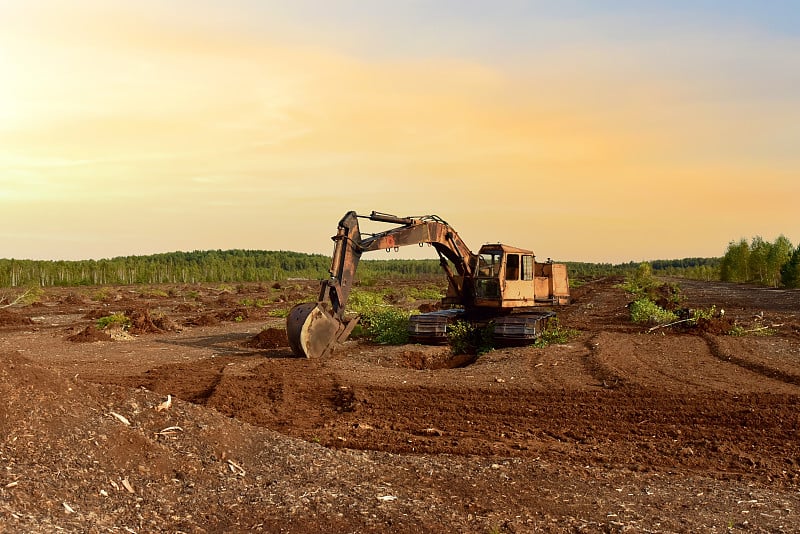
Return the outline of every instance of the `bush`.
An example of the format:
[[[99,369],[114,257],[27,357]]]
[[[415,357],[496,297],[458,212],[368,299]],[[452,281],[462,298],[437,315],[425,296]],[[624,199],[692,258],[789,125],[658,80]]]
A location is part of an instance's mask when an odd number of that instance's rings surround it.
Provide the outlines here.
[[[647,324],[663,324],[676,321],[677,317],[675,313],[666,310],[656,304],[652,301],[646,298],[641,298],[630,304],[630,315],[633,322]]]
[[[444,296],[442,289],[434,287],[421,288],[411,287],[408,291],[408,297],[412,300],[438,300],[443,298]]]
[[[116,313],[102,317],[96,320],[96,326],[100,331],[110,327],[118,326],[126,330],[131,325],[131,321],[129,317],[122,313]]]
[[[735,325],[728,331],[728,335],[739,337],[740,336],[771,336],[776,334],[776,330],[772,328],[764,328],[746,329],[740,325]]]
[[[715,304],[710,307],[711,308],[705,309],[700,308],[692,310],[690,320],[690,324],[695,325],[702,321],[710,321],[715,318],[719,317]]]
[[[244,298],[238,301],[238,305],[244,307],[265,308],[269,303],[265,299],[257,298],[259,299],[251,298]]]
[[[494,348],[493,341],[493,322],[481,327],[475,326],[465,321],[456,321],[448,327],[447,337],[452,353],[456,355],[461,354],[475,354],[479,355],[490,351]]]
[[[374,309],[362,315],[362,328],[367,337],[374,342],[382,344],[397,345],[408,343],[409,339],[409,327],[410,313],[393,307],[385,307],[381,309]]]
[[[563,327],[556,317],[549,319],[546,327],[535,342],[535,346],[541,348],[553,344],[565,344],[578,335],[578,331],[574,329]]]
[[[384,295],[377,292],[354,289],[350,294],[347,304],[347,311],[357,314],[367,316],[377,309],[386,305]]]
[[[656,287],[656,281],[652,273],[652,268],[649,262],[642,262],[637,267],[636,271],[627,275],[625,281],[621,286],[624,290],[637,296],[641,296],[646,295]]]

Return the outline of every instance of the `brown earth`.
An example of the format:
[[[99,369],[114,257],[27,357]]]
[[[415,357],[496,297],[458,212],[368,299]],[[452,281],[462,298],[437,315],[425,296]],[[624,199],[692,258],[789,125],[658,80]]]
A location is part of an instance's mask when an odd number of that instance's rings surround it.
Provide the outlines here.
[[[349,340],[330,359],[308,360],[291,358],[279,318],[296,298],[314,299],[316,283],[289,281],[267,286],[217,287],[196,286],[47,289],[37,305],[4,309],[0,328],[0,532],[634,532],[796,532],[800,518],[800,292],[679,280],[688,307],[725,309],[724,320],[752,332],[744,336],[725,335],[713,327],[652,329],[628,321],[628,298],[613,279],[601,279],[573,290],[574,304],[558,310],[561,324],[580,331],[569,343],[543,348],[502,348],[474,358],[452,356],[445,347],[411,345],[390,347]],[[93,318],[127,311],[136,318],[137,333],[82,344],[69,339],[93,337]]]

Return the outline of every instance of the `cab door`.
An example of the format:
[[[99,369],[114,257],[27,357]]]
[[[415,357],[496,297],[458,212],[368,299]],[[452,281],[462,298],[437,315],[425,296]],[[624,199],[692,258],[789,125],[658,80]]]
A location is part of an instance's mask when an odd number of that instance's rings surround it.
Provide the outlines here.
[[[506,253],[505,258],[505,264],[503,290],[502,298],[503,300],[502,307],[509,307],[517,306],[526,302],[533,302],[534,298],[534,287],[533,283],[534,269],[533,255],[510,253]]]

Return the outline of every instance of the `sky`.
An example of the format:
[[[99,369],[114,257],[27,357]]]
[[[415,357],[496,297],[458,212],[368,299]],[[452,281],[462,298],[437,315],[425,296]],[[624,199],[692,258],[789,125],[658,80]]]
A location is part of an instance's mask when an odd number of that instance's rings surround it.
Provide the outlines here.
[[[795,1],[705,1],[329,0],[170,0],[0,0],[0,259],[84,259],[207,249],[266,249],[330,254],[338,220],[349,210],[368,215],[372,210],[404,216],[435,214],[450,223],[474,252],[486,242],[501,242],[563,261],[612,262],[722,256],[729,242],[758,235],[771,242],[781,233],[797,245],[800,240],[800,9]],[[370,258],[436,257],[430,249],[410,247]],[[385,229],[365,223],[366,231]]]

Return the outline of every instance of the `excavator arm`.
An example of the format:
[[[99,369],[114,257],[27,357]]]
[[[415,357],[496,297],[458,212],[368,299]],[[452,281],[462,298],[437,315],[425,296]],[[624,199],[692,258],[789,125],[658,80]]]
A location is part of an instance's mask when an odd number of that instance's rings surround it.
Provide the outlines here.
[[[303,303],[294,307],[287,318],[287,333],[292,350],[297,356],[318,357],[331,351],[336,344],[346,340],[358,319],[346,321],[344,316],[346,304],[353,284],[357,267],[363,253],[417,244],[430,244],[437,251],[442,266],[454,291],[465,306],[469,305],[473,296],[466,290],[472,286],[463,282],[472,276],[475,263],[475,256],[458,235],[445,221],[434,215],[419,217],[398,217],[373,211],[369,216],[360,216],[351,210],[340,220],[336,235],[332,238],[335,244],[329,279],[321,281],[319,297],[317,303]],[[396,225],[391,229],[363,237],[358,222],[359,218]]]

